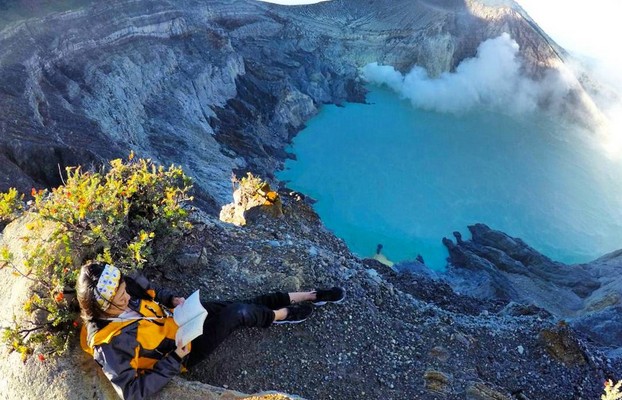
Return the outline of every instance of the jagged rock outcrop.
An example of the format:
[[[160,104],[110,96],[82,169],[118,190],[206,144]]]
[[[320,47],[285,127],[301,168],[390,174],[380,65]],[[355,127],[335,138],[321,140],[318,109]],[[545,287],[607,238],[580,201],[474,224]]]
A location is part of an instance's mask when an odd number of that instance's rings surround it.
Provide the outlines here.
[[[529,246],[521,240],[491,229],[483,224],[469,226],[472,238],[466,242],[455,232],[456,243],[446,238],[442,239],[449,251],[449,268],[443,276],[455,290],[480,298],[533,305],[569,322],[591,340],[609,351],[610,355],[619,357],[622,353],[622,278],[619,273],[622,263],[622,251],[617,251],[586,264],[568,265],[553,261]]]
[[[282,203],[277,192],[273,191],[268,183],[250,174],[240,180],[233,178],[232,182],[238,186],[233,193],[233,202],[226,205],[221,209],[219,217],[221,221],[231,223],[238,226],[242,226],[246,225],[248,219],[252,219],[254,215],[265,214],[275,217],[282,217]]]
[[[13,185],[26,192],[33,186],[54,186],[60,183],[59,169],[67,165],[98,165],[104,160],[126,155],[131,150],[165,164],[178,163],[194,178],[202,207],[215,213],[229,199],[228,180],[231,171],[250,170],[269,178],[288,155],[284,150],[289,141],[322,104],[364,100],[364,88],[357,69],[372,61],[394,65],[402,71],[419,64],[435,75],[455,68],[464,58],[473,56],[479,43],[508,31],[519,43],[526,73],[537,78],[559,61],[560,51],[513,1],[492,8],[477,0],[378,0],[374,1],[338,0],[305,7],[283,7],[253,0],[175,1],[138,1],[116,0],[103,3],[86,1],[82,8],[5,25],[0,35],[0,189]],[[574,114],[586,107],[572,105]]]

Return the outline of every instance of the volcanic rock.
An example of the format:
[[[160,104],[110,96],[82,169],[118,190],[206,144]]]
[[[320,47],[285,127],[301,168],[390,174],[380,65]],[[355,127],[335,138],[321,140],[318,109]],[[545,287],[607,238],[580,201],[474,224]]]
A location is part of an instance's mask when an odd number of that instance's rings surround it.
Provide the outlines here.
[[[620,316],[622,293],[622,278],[618,272],[622,262],[622,252],[617,251],[585,264],[567,265],[550,259],[529,246],[522,240],[494,230],[483,224],[469,226],[472,238],[455,244],[447,238],[442,239],[449,251],[449,266],[443,277],[455,291],[479,298],[509,303],[504,312],[514,315],[542,315],[542,312],[566,320],[592,341],[598,344],[612,356],[619,357],[622,353],[622,320]]]

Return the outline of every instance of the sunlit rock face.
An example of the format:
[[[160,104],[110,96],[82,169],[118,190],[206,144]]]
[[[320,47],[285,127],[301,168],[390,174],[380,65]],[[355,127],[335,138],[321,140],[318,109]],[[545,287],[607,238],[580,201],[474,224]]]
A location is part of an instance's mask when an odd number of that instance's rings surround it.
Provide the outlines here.
[[[434,75],[453,69],[463,58],[473,56],[480,42],[506,31],[519,42],[526,72],[536,77],[557,59],[557,49],[513,3],[496,9],[473,1],[336,1],[301,7],[285,7],[250,0],[246,1],[134,1],[86,2],[82,8],[9,23],[0,32],[0,150],[1,190],[14,185],[27,192],[33,186],[52,186],[60,183],[59,168],[74,164],[96,165],[107,159],[127,155],[130,149],[160,162],[181,164],[195,180],[202,204],[213,211],[228,201],[230,171],[251,170],[270,178],[286,156],[284,147],[321,104],[363,100],[364,91],[357,69],[370,62],[382,62],[406,71],[417,63]]]

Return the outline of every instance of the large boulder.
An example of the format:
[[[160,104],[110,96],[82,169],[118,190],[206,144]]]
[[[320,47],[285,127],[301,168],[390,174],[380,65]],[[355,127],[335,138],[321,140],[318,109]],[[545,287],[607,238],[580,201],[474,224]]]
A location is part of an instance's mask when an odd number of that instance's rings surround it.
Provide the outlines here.
[[[222,207],[220,214],[220,220],[239,226],[244,226],[248,221],[261,215],[269,215],[275,217],[279,217],[283,215],[282,204],[279,194],[271,189],[270,185],[266,182],[250,174],[239,180],[235,178],[231,180],[239,185],[233,193],[233,202]]]

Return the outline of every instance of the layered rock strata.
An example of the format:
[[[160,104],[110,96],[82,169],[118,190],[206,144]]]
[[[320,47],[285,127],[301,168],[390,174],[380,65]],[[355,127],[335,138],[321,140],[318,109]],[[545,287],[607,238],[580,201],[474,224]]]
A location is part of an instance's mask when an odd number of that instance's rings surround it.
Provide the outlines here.
[[[61,180],[59,171],[68,165],[98,165],[110,158],[128,155],[130,149],[164,164],[179,163],[196,181],[196,188],[203,207],[214,212],[228,200],[228,178],[232,171],[251,171],[269,178],[288,155],[284,148],[322,104],[364,100],[365,89],[358,77],[358,69],[371,61],[390,64],[405,72],[417,63],[434,75],[454,69],[464,58],[473,56],[479,43],[508,31],[519,44],[526,74],[538,78],[558,62],[560,51],[513,1],[493,8],[477,1],[338,0],[305,7],[283,7],[252,0],[178,1],[174,2],[117,0],[106,2],[85,2],[82,8],[6,24],[0,33],[0,190],[13,185],[26,192],[33,186],[56,186]]]
[[[417,63],[435,75],[453,69],[463,59],[474,55],[478,44],[507,30],[519,44],[526,74],[538,78],[558,62],[561,52],[512,1],[498,8],[477,1],[338,0],[313,6],[286,8],[250,0],[178,1],[118,1],[86,2],[82,8],[6,24],[0,31],[0,189],[15,185],[26,192],[33,186],[53,186],[60,183],[59,169],[66,165],[96,166],[110,158],[126,155],[131,150],[165,164],[178,163],[195,179],[202,208],[206,211],[174,264],[147,269],[152,279],[188,294],[199,287],[212,298],[236,298],[274,289],[290,291],[340,283],[348,289],[348,301],[341,306],[320,308],[306,324],[290,328],[238,332],[187,377],[250,393],[274,389],[311,398],[467,398],[566,399],[599,397],[604,379],[620,377],[622,367],[599,352],[603,344],[616,342],[617,282],[613,277],[621,255],[614,253],[595,262],[603,271],[595,276],[590,268],[579,266],[577,278],[563,276],[566,268],[524,248],[514,255],[509,239],[499,236],[476,252],[463,242],[454,245],[455,264],[470,267],[483,285],[469,286],[458,271],[445,283],[428,274],[398,273],[374,261],[358,259],[324,227],[304,201],[284,198],[283,217],[275,221],[259,213],[244,229],[221,223],[212,215],[230,198],[230,171],[249,170],[270,178],[286,156],[285,146],[322,104],[364,100],[365,87],[358,77],[358,68],[370,62],[392,64],[404,72]],[[104,378],[71,358],[40,364],[32,358],[24,368],[15,354],[3,355],[1,385],[15,399],[32,392],[34,397],[107,397],[111,391]],[[610,316],[610,329],[579,331],[602,344],[598,347],[578,336],[577,331],[605,321],[590,310]],[[169,389],[192,397],[191,384],[176,380]],[[547,282],[542,293],[528,292],[526,282]],[[5,273],[2,283],[5,296],[18,282]],[[560,324],[553,313],[568,317],[572,325]],[[559,293],[559,298],[546,294],[546,290]]]

